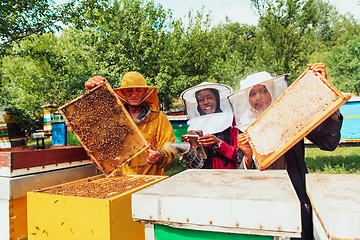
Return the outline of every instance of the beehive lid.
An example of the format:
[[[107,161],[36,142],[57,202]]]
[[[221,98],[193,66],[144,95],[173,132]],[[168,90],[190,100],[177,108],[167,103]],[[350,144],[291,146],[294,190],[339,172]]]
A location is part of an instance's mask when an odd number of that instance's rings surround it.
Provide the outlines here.
[[[261,170],[264,170],[285,153],[289,149],[302,139],[325,120],[341,106],[350,99],[350,95],[345,96],[328,82],[321,74],[316,74],[311,70],[306,70],[299,78],[276,99],[245,131],[249,134],[250,144]]]
[[[178,227],[194,229],[205,229],[209,231],[220,231],[261,235],[300,237],[301,228],[300,205],[297,197],[286,171],[282,170],[263,171],[251,170],[247,171],[239,170],[218,170],[190,169],[185,171],[148,188],[140,191],[132,195],[132,210],[134,219]]]
[[[315,215],[321,222],[321,226],[329,239],[360,239],[360,191],[360,175],[354,174],[306,174],[306,182],[307,190]]]
[[[76,135],[92,160],[103,173],[107,175],[114,173],[119,168],[146,149],[148,144],[144,137],[130,116],[125,108],[115,94],[108,82],[107,82],[85,93],[78,98],[60,107],[59,110],[70,127],[72,132]]]

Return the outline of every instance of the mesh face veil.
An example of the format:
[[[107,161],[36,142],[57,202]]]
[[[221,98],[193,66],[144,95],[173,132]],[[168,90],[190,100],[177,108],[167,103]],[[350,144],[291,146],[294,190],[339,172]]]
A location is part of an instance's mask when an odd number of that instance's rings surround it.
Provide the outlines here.
[[[207,133],[214,134],[223,131],[232,125],[233,115],[231,107],[229,102],[227,98],[232,92],[232,88],[223,84],[219,84],[204,82],[194,87],[192,87],[182,92],[181,97],[183,99],[189,119],[188,123],[189,127],[188,130],[202,130],[204,135]],[[206,91],[208,89],[208,93],[212,93],[214,98],[212,104],[206,106],[202,108],[201,99],[199,96]],[[214,107],[213,113],[206,113],[206,109]]]
[[[290,75],[287,74],[272,78],[271,75],[265,72],[261,72],[250,75],[244,80],[240,82],[241,86],[240,90],[228,96],[229,101],[233,110],[237,128],[243,132],[263,111],[258,111],[250,105],[249,99],[249,95],[252,88],[257,85],[261,85],[265,86],[271,97],[271,102],[273,102],[276,98],[280,96],[283,91],[288,87],[287,81],[286,77]]]

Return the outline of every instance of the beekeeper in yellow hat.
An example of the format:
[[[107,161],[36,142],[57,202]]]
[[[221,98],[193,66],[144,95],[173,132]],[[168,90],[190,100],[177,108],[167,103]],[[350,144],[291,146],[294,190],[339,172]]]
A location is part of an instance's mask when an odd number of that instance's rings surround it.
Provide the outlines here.
[[[151,87],[147,85],[144,77],[140,73],[132,71],[134,72],[128,72],[122,77],[121,87],[114,90],[117,94],[132,118],[147,141],[149,142],[150,148],[143,152],[119,169],[119,174],[164,175],[164,168],[168,167],[172,163],[174,156],[174,150],[164,144],[168,142],[173,143],[176,141],[174,135],[172,127],[166,116],[159,110],[159,106],[156,87]],[[100,76],[95,76],[91,78],[84,84],[87,90],[90,90],[98,85],[102,84],[106,79]]]

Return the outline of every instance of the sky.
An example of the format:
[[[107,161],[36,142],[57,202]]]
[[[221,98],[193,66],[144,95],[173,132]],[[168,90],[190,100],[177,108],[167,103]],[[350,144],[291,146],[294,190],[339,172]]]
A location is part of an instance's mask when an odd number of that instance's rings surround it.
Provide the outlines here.
[[[212,26],[216,25],[222,22],[225,23],[225,16],[228,16],[232,22],[246,23],[256,25],[257,23],[258,17],[251,8],[251,0],[153,0],[156,4],[160,3],[165,9],[172,9],[175,18],[182,18],[184,23],[186,23],[184,16],[187,14],[190,7],[194,12],[199,11],[205,6],[204,13],[211,11],[212,19]],[[360,0],[329,0],[330,3],[337,8],[340,13],[344,14],[350,12],[360,23]],[[54,0],[56,4],[67,2],[67,0]]]
[[[201,10],[202,6],[205,6],[204,13],[208,13],[210,10],[213,19],[212,21],[212,25],[216,25],[222,22],[225,23],[225,16],[228,16],[232,22],[246,23],[256,25],[257,23],[258,17],[251,8],[251,0],[179,0],[154,0],[155,3],[160,3],[166,9],[172,9],[175,18],[183,18],[190,8],[194,11]],[[359,0],[329,0],[330,4],[334,5],[340,13],[344,14],[350,11],[359,22],[360,16],[360,9]]]

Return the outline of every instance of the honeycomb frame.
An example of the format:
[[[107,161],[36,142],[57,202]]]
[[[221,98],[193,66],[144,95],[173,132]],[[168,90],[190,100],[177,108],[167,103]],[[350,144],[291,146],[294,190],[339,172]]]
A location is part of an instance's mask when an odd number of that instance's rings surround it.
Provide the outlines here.
[[[336,110],[350,99],[351,95],[344,95],[332,85],[319,73],[314,73],[308,68],[266,109],[253,123],[249,125],[245,131],[249,136],[249,142],[259,166],[259,170],[264,170],[268,167],[291,148],[336,111]],[[306,124],[291,122],[292,127],[288,136],[281,135],[277,132],[272,131],[273,126],[266,128],[265,123],[267,119],[274,119],[274,115],[278,118],[281,117],[275,113],[278,106],[284,98],[288,98],[291,91],[309,72],[315,76],[320,78],[320,82],[330,91],[334,93],[334,97],[332,101],[328,102],[327,106],[314,116]],[[272,151],[268,152],[261,152],[259,145],[259,137],[253,133],[251,133],[254,128],[262,128],[263,132],[263,136],[272,136],[267,140],[272,141],[275,139],[287,139],[287,141]],[[280,116],[289,119],[286,114],[287,109],[285,109]],[[303,115],[307,115],[307,112],[303,112]],[[265,141],[260,144],[266,145]],[[261,138],[265,139],[266,137]]]
[[[60,107],[59,110],[66,121],[71,130],[79,140],[90,158],[101,172],[108,176],[113,175],[120,168],[149,147],[148,143],[144,137],[120,100],[116,95],[109,83],[106,80],[104,83],[86,92],[81,96]]]

